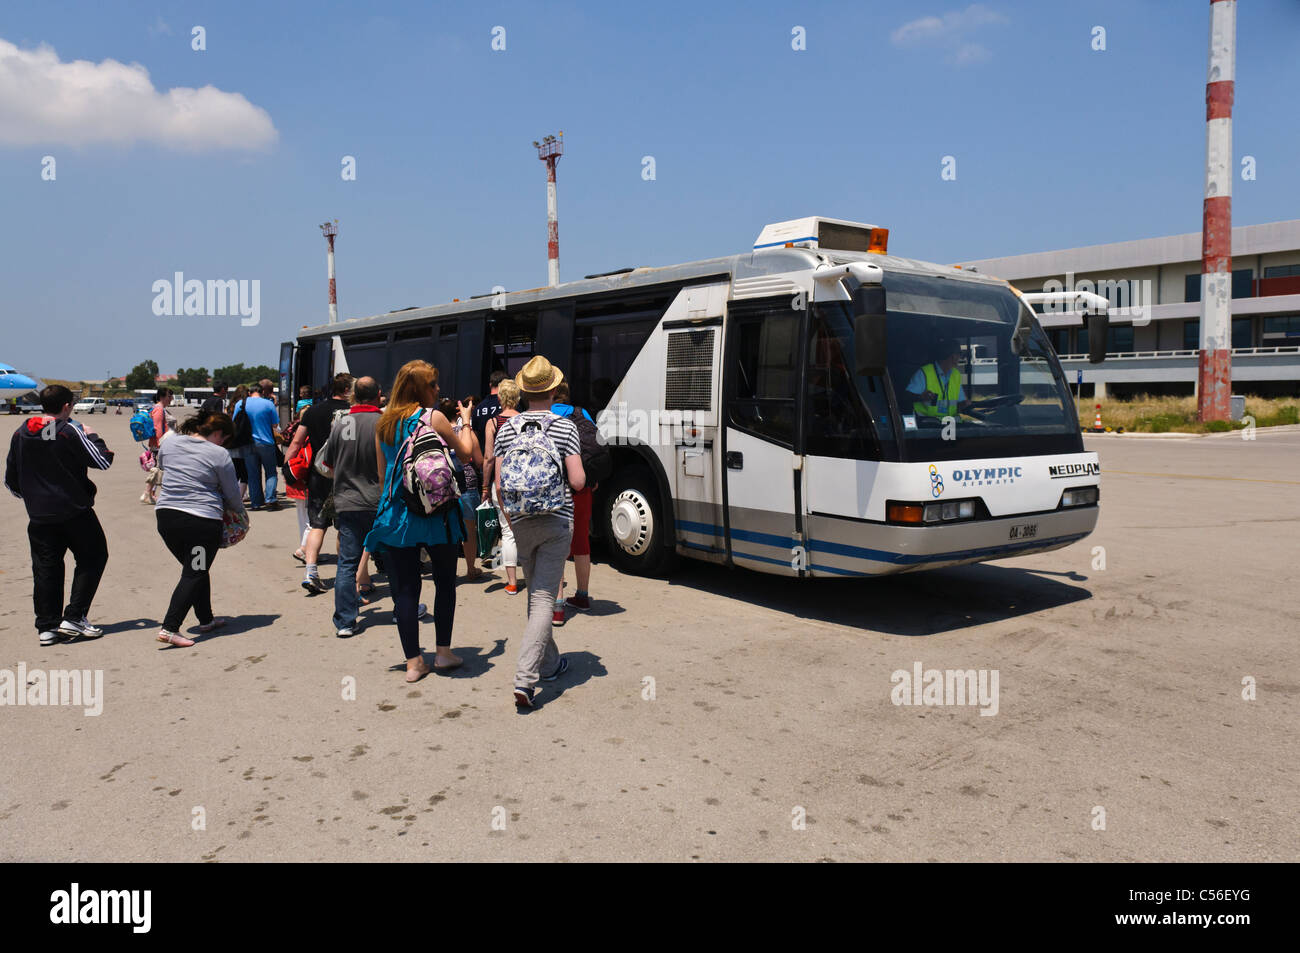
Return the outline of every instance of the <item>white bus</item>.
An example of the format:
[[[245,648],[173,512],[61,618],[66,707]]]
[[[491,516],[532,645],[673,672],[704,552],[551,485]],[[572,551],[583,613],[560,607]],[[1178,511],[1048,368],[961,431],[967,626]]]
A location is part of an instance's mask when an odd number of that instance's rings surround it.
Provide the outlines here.
[[[577,405],[590,409],[613,455],[616,472],[599,486],[593,508],[592,535],[606,539],[612,562],[623,571],[658,574],[680,556],[798,577],[854,577],[939,568],[1057,549],[1087,537],[1098,519],[1099,458],[1084,449],[1074,402],[1056,356],[1027,301],[1002,279],[886,254],[886,229],[818,216],[766,226],[747,253],[668,267],[626,269],[567,283],[307,328],[281,351],[281,395],[325,388],[340,350],[354,375],[369,374],[387,388],[401,364],[418,357],[436,365],[443,397],[483,395],[491,370],[515,372],[536,352],[563,369]],[[945,348],[960,354],[960,410],[942,414],[916,383]],[[1107,317],[1101,309],[1086,318],[1092,331],[1104,332]]]

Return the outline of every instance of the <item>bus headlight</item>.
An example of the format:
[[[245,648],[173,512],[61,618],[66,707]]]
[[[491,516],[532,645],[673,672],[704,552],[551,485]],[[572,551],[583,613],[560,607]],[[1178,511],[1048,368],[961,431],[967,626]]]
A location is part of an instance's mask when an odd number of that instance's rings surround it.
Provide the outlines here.
[[[927,503],[887,501],[886,511],[888,522],[897,524],[930,525],[983,518],[987,520],[988,514],[979,508],[975,500],[957,500],[944,502],[931,502]]]
[[[1062,508],[1097,504],[1098,498],[1098,486],[1068,489],[1063,492],[1060,504]]]
[[[923,510],[922,505],[902,503],[889,502],[887,506],[887,517],[890,522],[915,524],[922,522]]]
[[[973,500],[924,504],[924,523],[929,524],[971,519],[975,517],[975,507]]]

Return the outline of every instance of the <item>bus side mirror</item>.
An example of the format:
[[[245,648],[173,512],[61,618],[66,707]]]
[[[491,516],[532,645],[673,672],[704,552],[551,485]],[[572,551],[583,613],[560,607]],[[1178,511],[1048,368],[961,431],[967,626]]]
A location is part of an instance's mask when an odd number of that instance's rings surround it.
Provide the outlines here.
[[[1100,364],[1104,362],[1108,343],[1109,316],[1107,311],[1103,310],[1097,313],[1092,313],[1085,316],[1088,331],[1089,353],[1089,362],[1093,364]]]
[[[854,331],[854,349],[855,375],[879,376],[885,374],[887,358],[885,289],[874,285],[864,285],[853,291]]]

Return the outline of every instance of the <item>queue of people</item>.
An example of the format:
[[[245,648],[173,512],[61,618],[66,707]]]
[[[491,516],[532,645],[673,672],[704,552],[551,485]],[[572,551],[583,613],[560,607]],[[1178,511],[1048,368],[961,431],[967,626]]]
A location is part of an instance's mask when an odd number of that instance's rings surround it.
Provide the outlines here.
[[[210,571],[232,523],[247,525],[248,511],[277,508],[277,443],[282,444],[286,495],[297,500],[300,517],[297,557],[306,565],[303,587],[311,596],[325,591],[317,565],[328,528],[337,529],[338,556],[332,621],[337,637],[349,638],[361,631],[360,608],[374,598],[368,563],[387,574],[408,683],[464,664],[453,650],[458,560],[464,554],[468,580],[479,576],[476,518],[480,504],[490,500],[500,513],[501,547],[496,567],[505,569],[510,596],[527,586],[526,612],[513,690],[516,707],[533,708],[539,684],[560,678],[570,665],[556,646],[553,630],[565,622],[565,609],[589,609],[591,494],[578,425],[592,418],[571,404],[562,371],[537,355],[513,377],[494,372],[488,399],[441,400],[437,368],[419,359],[401,366],[387,396],[372,377],[336,376],[328,400],[296,407],[292,425],[277,435],[270,381],[219,393],[178,429],[161,392],[150,452],[159,475],[154,511],[159,537],[181,567],[156,639],[179,648],[196,644],[181,631],[192,611],[200,634],[215,631],[228,621],[214,613]],[[92,506],[96,488],[86,475],[88,468],[108,469],[114,456],[89,426],[70,420],[73,394],[55,385],[42,391],[43,416],[25,421],[12,438],[4,483],[27,505],[35,582],[36,623],[42,646],[67,638],[94,638],[103,633],[87,619],[107,558],[107,545]],[[420,600],[426,561],[433,586],[434,656],[431,667],[420,648],[420,619],[428,609]],[[71,548],[77,561],[70,601],[62,611],[64,554]],[[564,565],[570,557],[575,561],[577,592],[564,600]]]

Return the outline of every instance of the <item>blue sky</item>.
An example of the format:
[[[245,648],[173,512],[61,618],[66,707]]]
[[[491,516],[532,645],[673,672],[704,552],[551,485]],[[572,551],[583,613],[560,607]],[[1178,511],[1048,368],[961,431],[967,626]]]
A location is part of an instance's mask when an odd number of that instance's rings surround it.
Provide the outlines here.
[[[279,342],[327,318],[324,240],[317,225],[338,218],[338,298],[344,318],[545,283],[545,175],[530,142],[563,129],[567,150],[558,167],[562,280],[631,265],[665,264],[745,251],[765,222],[818,213],[887,226],[895,253],[936,261],[953,261],[1199,230],[1203,185],[1208,2],[991,2],[654,4],[48,3],[6,6],[0,17],[0,63],[22,66],[25,81],[0,83],[0,286],[0,358],[40,377],[99,378],[151,357],[162,367],[276,362]],[[1300,217],[1300,2],[1245,0],[1239,4],[1234,152],[1256,157],[1258,178],[1234,183],[1234,223],[1247,224]],[[154,315],[152,284],[178,271],[188,278],[260,280],[260,324],[244,328],[237,317]],[[122,71],[103,61],[143,66],[153,89],[123,94]],[[178,106],[168,90],[207,87],[208,99]],[[68,83],[96,88],[89,106],[70,105]],[[944,155],[957,158],[956,181],[939,178]],[[1093,26],[1106,28],[1106,51],[1090,49]],[[345,154],[356,158],[356,180],[339,175]],[[206,50],[191,49],[193,26],[204,27]],[[656,178],[642,179],[642,156],[654,156]],[[41,179],[44,156],[55,157],[55,180]],[[491,49],[495,26],[505,27],[505,51]],[[806,50],[791,49],[795,26],[805,28]]]

